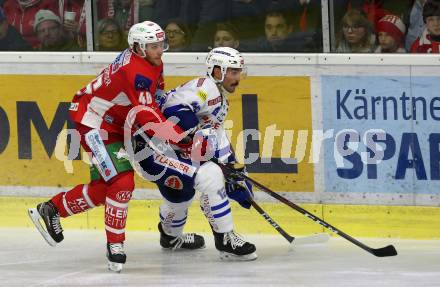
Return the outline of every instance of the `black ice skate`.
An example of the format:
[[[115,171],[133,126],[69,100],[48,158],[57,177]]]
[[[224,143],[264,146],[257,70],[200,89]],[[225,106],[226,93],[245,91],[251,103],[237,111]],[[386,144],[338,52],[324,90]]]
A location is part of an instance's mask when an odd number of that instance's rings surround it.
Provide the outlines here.
[[[57,209],[51,201],[38,204],[36,208],[28,209],[28,213],[30,217],[37,229],[41,234],[48,244],[55,247],[57,243],[61,242],[64,238],[63,233],[62,235],[63,230],[60,223],[60,216]],[[43,220],[45,227],[43,227],[40,220]]]
[[[120,243],[107,243],[107,250],[108,268],[111,272],[112,271],[120,273],[122,271],[123,265],[126,261],[126,255],[124,251],[124,246],[122,242]]]
[[[186,249],[190,250],[199,249],[205,248],[205,242],[203,237],[194,233],[181,234],[183,235],[176,237],[174,237],[166,234],[163,229],[161,224],[159,221],[158,227],[160,234],[160,244],[163,248],[168,249],[176,250],[177,249]]]
[[[247,242],[236,233],[234,231],[223,233],[218,233],[213,230],[215,242],[216,249],[220,251],[220,257],[222,260],[241,261],[249,261],[257,259],[256,248],[252,243]]]

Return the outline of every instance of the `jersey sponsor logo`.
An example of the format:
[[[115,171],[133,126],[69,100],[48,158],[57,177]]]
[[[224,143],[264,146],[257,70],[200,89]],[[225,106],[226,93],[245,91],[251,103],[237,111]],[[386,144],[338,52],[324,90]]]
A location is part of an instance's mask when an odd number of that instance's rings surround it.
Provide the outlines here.
[[[211,113],[212,115],[216,116],[220,110],[221,108],[221,106],[219,106],[215,108]]]
[[[110,74],[110,68],[108,67],[104,70],[103,75],[103,80],[106,86],[107,86],[111,83]]]
[[[200,111],[201,109],[201,107],[198,102],[194,101],[189,104],[192,106],[192,107],[194,111],[194,113],[196,113]]]
[[[77,111],[79,106],[79,103],[71,103],[69,109],[71,111]]]
[[[78,198],[78,199],[66,202],[69,209],[75,214],[86,210],[90,208],[90,207],[85,200],[86,199],[80,198]]]
[[[112,74],[116,73],[123,65],[124,55],[125,50],[124,52],[121,52],[115,59],[111,65],[112,70]]]
[[[114,118],[108,115],[106,115],[105,114],[104,119],[107,123],[112,124],[114,120]]]
[[[123,203],[127,202],[131,199],[132,193],[131,191],[119,191],[116,195],[116,199],[121,202]]]
[[[183,188],[183,184],[180,178],[176,176],[172,175],[174,176],[170,176],[164,181],[164,185],[170,188],[177,190],[182,190]]]
[[[154,160],[157,164],[170,168],[188,176],[192,177],[194,175],[195,171],[195,167],[192,166],[188,164],[182,162],[176,159],[170,158],[160,154],[155,154]]]
[[[123,65],[124,66],[130,63],[132,54],[131,51],[127,50],[126,50],[124,54]]]
[[[197,82],[197,87],[201,87],[206,79],[207,78],[199,78]]]
[[[223,97],[219,96],[216,98],[208,101],[208,106],[212,106],[218,103],[222,102],[222,98]]]
[[[204,102],[205,102],[207,98],[207,94],[206,92],[202,90],[198,90],[197,94],[200,99]]]
[[[143,76],[144,75],[137,74],[135,77],[135,90],[140,91],[149,90],[152,83],[152,80],[147,77]]]

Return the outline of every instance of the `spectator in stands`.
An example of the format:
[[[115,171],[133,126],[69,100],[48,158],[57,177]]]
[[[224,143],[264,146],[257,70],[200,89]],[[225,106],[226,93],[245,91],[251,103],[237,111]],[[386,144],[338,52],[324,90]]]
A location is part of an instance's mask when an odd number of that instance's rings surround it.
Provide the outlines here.
[[[412,45],[417,38],[421,36],[425,28],[425,24],[423,18],[423,7],[426,1],[427,0],[411,0],[412,3],[408,12],[405,16],[404,21],[408,29],[405,41],[405,47],[407,51],[410,51]]]
[[[322,27],[321,4],[321,0],[294,0],[296,4],[294,8],[294,28],[299,30],[303,32],[307,32],[309,31],[314,32],[318,29],[320,31]]]
[[[238,36],[238,32],[236,28],[231,23],[225,22],[223,23],[218,23],[216,27],[216,31],[214,35],[213,48],[220,47],[230,47],[240,51],[243,52],[243,49],[239,49],[240,43]]]
[[[351,10],[344,15],[342,22],[342,28],[339,34],[337,42],[337,47],[336,52],[345,53],[369,53],[374,52],[375,40],[375,36],[372,31],[372,25],[364,15],[364,14],[357,10]]]
[[[84,0],[62,0],[58,1],[59,5],[59,15],[64,28],[65,32],[69,34],[71,38],[76,40],[78,44],[81,48],[86,48],[86,6]]]
[[[187,25],[182,22],[178,20],[172,20],[166,25],[165,29],[166,37],[168,41],[169,45],[168,51],[173,52],[179,52],[190,51],[191,33]]]
[[[230,17],[230,10],[231,0],[181,0],[182,4],[179,18],[185,23],[190,26],[191,29],[195,31],[191,42],[191,46],[194,51],[204,51],[207,47],[211,45],[217,22],[218,23],[227,21]]]
[[[190,23],[195,25],[198,20],[199,10],[199,2],[202,0],[153,0],[154,4],[153,17],[153,21],[160,25],[161,27],[165,27],[167,23],[173,19],[179,18],[180,19],[187,24],[191,22],[189,20],[194,21]]]
[[[426,27],[421,36],[412,44],[411,51],[413,53],[440,53],[440,0],[427,0],[423,8],[423,19],[425,23]]]
[[[298,31],[302,33],[305,40],[308,44],[310,52],[322,52],[322,31],[321,0],[295,0],[296,5],[293,11],[294,11],[293,20],[294,18],[294,31]]]
[[[57,1],[51,0],[6,0],[3,6],[8,19],[9,24],[13,26],[22,36],[26,42],[27,42],[34,48],[38,47],[39,41],[34,31],[33,24],[34,19],[37,12],[42,9],[49,10],[55,13],[58,13],[57,8]]]
[[[49,10],[39,10],[35,15],[34,24],[34,29],[40,42],[39,50],[44,51],[76,51],[81,50],[75,41],[74,41],[65,33],[59,16],[55,15],[55,13]]]
[[[0,5],[0,51],[21,51],[32,50],[32,48],[21,36],[14,27],[10,26],[8,22],[6,16],[2,7]]]
[[[266,15],[264,27],[265,34],[265,38],[258,41],[257,46],[259,51],[264,52],[309,52],[313,49],[310,48],[310,40],[307,35],[301,32],[297,32],[293,33],[293,22],[290,13],[274,11]]]
[[[393,15],[386,15],[378,22],[376,30],[377,30],[378,46],[375,52],[378,53],[405,53],[406,51],[403,47],[403,40],[405,33],[406,29],[405,25],[401,19],[397,16]]]
[[[98,19],[111,18],[115,19],[123,30],[126,35],[128,34],[128,30],[133,24],[137,23],[139,19],[137,14],[135,14],[135,5],[134,0],[97,0],[98,10]]]
[[[139,0],[139,22],[147,21],[148,20],[152,21],[154,16],[155,6],[155,0]],[[162,1],[158,1],[158,2],[162,2],[165,0],[160,0]]]
[[[230,15],[227,21],[232,23],[235,27],[239,27],[238,34],[237,36],[241,39],[246,41],[251,39],[255,40],[263,36],[263,32],[262,29],[255,29],[255,27],[262,27],[264,22],[265,16],[267,9],[266,7],[269,1],[265,0],[232,0],[230,6],[228,14]]]
[[[123,50],[127,48],[126,39],[124,33],[122,29],[119,25],[118,22],[111,18],[107,18],[105,19],[101,19],[98,23],[98,28],[99,36],[98,41],[97,50],[102,51],[119,51]]]

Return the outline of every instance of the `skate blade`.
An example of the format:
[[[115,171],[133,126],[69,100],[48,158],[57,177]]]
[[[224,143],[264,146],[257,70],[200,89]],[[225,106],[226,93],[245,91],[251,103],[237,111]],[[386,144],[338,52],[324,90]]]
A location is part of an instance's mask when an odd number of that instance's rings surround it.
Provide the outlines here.
[[[186,248],[180,247],[176,248],[172,247],[162,247],[163,250],[165,251],[165,250],[173,252],[185,252],[190,251],[188,252],[195,251],[202,249],[205,249],[206,247],[206,245],[203,245],[203,246],[196,248]]]
[[[53,239],[42,225],[40,220],[43,220],[38,211],[36,208],[30,208],[32,209],[28,209],[28,214],[30,218],[34,224],[37,229],[45,240],[50,246],[55,247],[57,244],[57,242]]]
[[[222,251],[220,253],[220,259],[226,261],[252,261],[257,259],[258,257],[258,255],[254,252],[250,254],[244,255],[237,255],[230,253]]]
[[[120,273],[122,271],[123,267],[123,263],[119,263],[108,261],[108,270],[114,272]]]

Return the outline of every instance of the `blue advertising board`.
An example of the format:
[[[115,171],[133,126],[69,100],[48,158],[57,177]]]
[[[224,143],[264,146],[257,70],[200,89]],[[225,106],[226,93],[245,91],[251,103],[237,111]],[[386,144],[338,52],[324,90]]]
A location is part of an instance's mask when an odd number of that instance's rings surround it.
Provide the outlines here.
[[[322,76],[321,81],[323,108],[323,131],[333,130],[333,138],[324,141],[325,191],[330,192],[414,193],[440,194],[440,77],[360,76]]]

